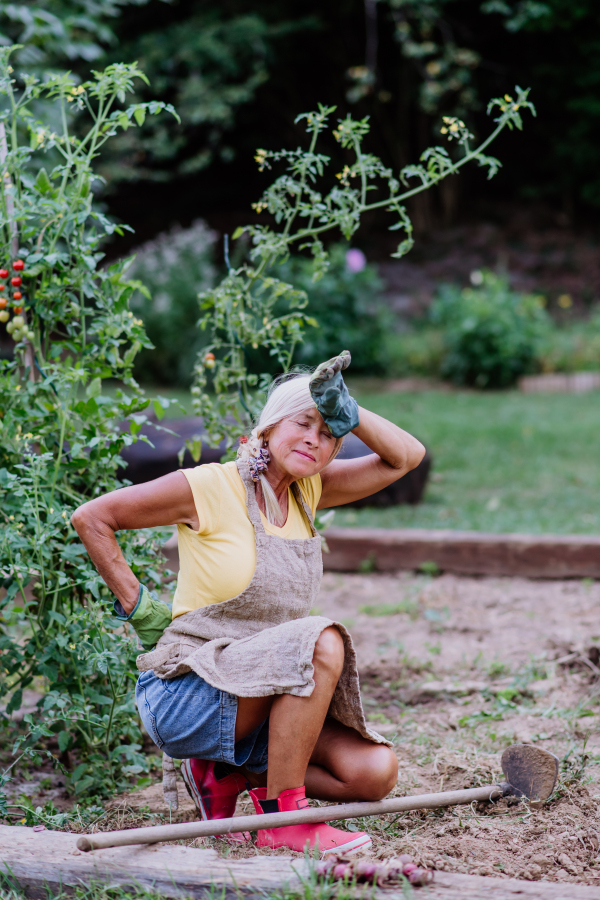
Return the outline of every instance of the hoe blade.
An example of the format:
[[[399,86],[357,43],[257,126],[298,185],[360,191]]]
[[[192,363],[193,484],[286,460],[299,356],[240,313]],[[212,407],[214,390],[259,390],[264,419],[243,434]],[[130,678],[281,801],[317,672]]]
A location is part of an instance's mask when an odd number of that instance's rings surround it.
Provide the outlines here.
[[[558,776],[558,758],[548,751],[526,744],[516,744],[509,747],[503,752],[501,760],[502,769],[506,780],[510,785],[515,796],[528,798],[531,803],[537,805],[547,800],[554,790]]]

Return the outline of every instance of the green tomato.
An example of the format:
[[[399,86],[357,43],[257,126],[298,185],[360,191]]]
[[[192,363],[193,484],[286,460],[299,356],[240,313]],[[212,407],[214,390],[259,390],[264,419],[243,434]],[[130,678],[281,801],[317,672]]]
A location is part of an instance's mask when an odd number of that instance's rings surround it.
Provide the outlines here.
[[[29,341],[33,341],[35,337],[35,333],[33,330],[29,329],[27,332],[27,337]]]
[[[15,328],[21,329],[25,324],[24,318],[22,316],[18,315],[16,316],[15,316],[13,320]]]
[[[19,342],[22,338],[23,331],[19,328],[15,328],[12,333],[12,336],[14,341]]]
[[[14,321],[11,321],[7,323],[6,329],[9,334],[12,334],[15,328]]]
[[[8,321],[9,319],[9,314],[8,310],[1,310],[0,313],[0,322],[4,323]]]

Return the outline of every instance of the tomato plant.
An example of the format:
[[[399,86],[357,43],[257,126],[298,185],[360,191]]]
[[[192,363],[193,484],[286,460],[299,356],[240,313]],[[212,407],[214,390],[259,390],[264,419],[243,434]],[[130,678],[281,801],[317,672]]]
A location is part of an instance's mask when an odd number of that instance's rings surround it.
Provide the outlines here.
[[[142,325],[129,309],[129,299],[139,284],[127,278],[128,259],[105,266],[101,242],[126,227],[113,224],[95,203],[94,192],[102,183],[94,171],[100,148],[118,132],[140,125],[147,115],[174,110],[159,103],[126,105],[136,80],[145,78],[135,65],[113,65],[80,84],[67,74],[49,74],[43,83],[31,76],[17,77],[10,64],[11,48],[0,48],[0,261],[0,277],[11,280],[11,311],[5,298],[0,319],[14,343],[14,358],[0,360],[0,697],[9,714],[20,708],[24,689],[33,686],[42,693],[36,718],[51,730],[54,751],[66,762],[69,788],[79,796],[104,794],[146,767],[133,693],[136,647],[132,639],[107,615],[111,598],[69,522],[73,510],[87,499],[119,487],[120,450],[137,440],[150,403],[131,375],[137,351],[149,344]],[[158,529],[121,536],[122,552],[143,582],[161,584],[159,550],[165,534]],[[153,404],[161,417],[167,401],[158,399]],[[114,392],[104,390],[109,381],[120,385]],[[3,715],[3,726],[15,728]]]
[[[199,358],[192,391],[198,413],[204,417],[209,442],[226,441],[229,448],[250,426],[257,408],[256,384],[266,385],[270,379],[266,374],[261,379],[248,372],[247,351],[259,348],[269,353],[284,373],[290,367],[296,345],[302,340],[306,325],[319,325],[303,311],[307,303],[306,293],[274,276],[273,270],[294,251],[306,249],[312,255],[313,281],[321,278],[328,268],[328,255],[321,239],[326,234],[340,232],[348,240],[358,229],[364,214],[380,209],[390,213],[390,229],[404,233],[394,256],[400,258],[412,248],[412,227],[405,201],[456,174],[466,165],[474,163],[487,169],[489,179],[499,170],[500,162],[484,152],[505,128],[522,128],[522,111],[536,111],[528,99],[528,91],[517,87],[514,98],[507,95],[490,101],[488,113],[497,112],[495,127],[478,147],[471,148],[472,135],[461,120],[446,116],[440,134],[458,150],[452,157],[443,145],[428,148],[418,162],[395,173],[362,148],[369,131],[368,117],[358,121],[348,116],[331,126],[330,121],[336,108],[320,106],[318,110],[296,118],[306,124],[309,148],[277,151],[258,150],[255,158],[261,171],[283,164],[284,169],[254,206],[257,213],[269,211],[276,227],[267,224],[239,227],[232,237],[250,239],[249,261],[230,271],[217,287],[200,295],[204,317],[200,325],[211,332],[212,342]],[[332,179],[327,169],[330,159],[318,149],[319,140],[327,129],[347,154],[348,162]]]

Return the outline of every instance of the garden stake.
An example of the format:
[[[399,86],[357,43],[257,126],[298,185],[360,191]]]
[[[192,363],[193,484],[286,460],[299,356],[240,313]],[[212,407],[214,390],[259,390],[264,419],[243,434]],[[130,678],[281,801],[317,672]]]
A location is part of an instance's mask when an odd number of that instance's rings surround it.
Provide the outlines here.
[[[312,824],[423,809],[434,809],[496,799],[509,795],[528,798],[532,806],[539,806],[548,799],[554,789],[558,775],[558,759],[553,754],[531,745],[517,744],[506,749],[502,755],[501,763],[506,782],[476,788],[396,798],[374,802],[359,802],[294,811],[235,817],[224,819],[154,826],[81,836],[76,846],[83,851],[135,844],[150,844],[159,842],[222,835],[238,831],[248,831],[301,824]]]

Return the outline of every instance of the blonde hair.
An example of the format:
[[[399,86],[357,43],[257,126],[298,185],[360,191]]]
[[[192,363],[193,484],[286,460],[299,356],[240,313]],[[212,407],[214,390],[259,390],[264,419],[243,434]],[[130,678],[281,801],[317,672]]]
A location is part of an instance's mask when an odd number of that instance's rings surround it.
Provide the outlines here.
[[[265,446],[265,434],[284,420],[317,408],[311,395],[309,386],[310,374],[293,374],[275,380],[269,392],[267,401],[260,414],[256,425],[249,435],[246,443],[241,443],[236,456],[240,459],[246,461],[259,455],[259,450]],[[274,492],[265,475],[261,472],[259,478],[265,502],[266,517],[270,523],[279,527],[283,524],[281,508]],[[335,458],[341,449],[343,438],[337,438],[327,465]]]

